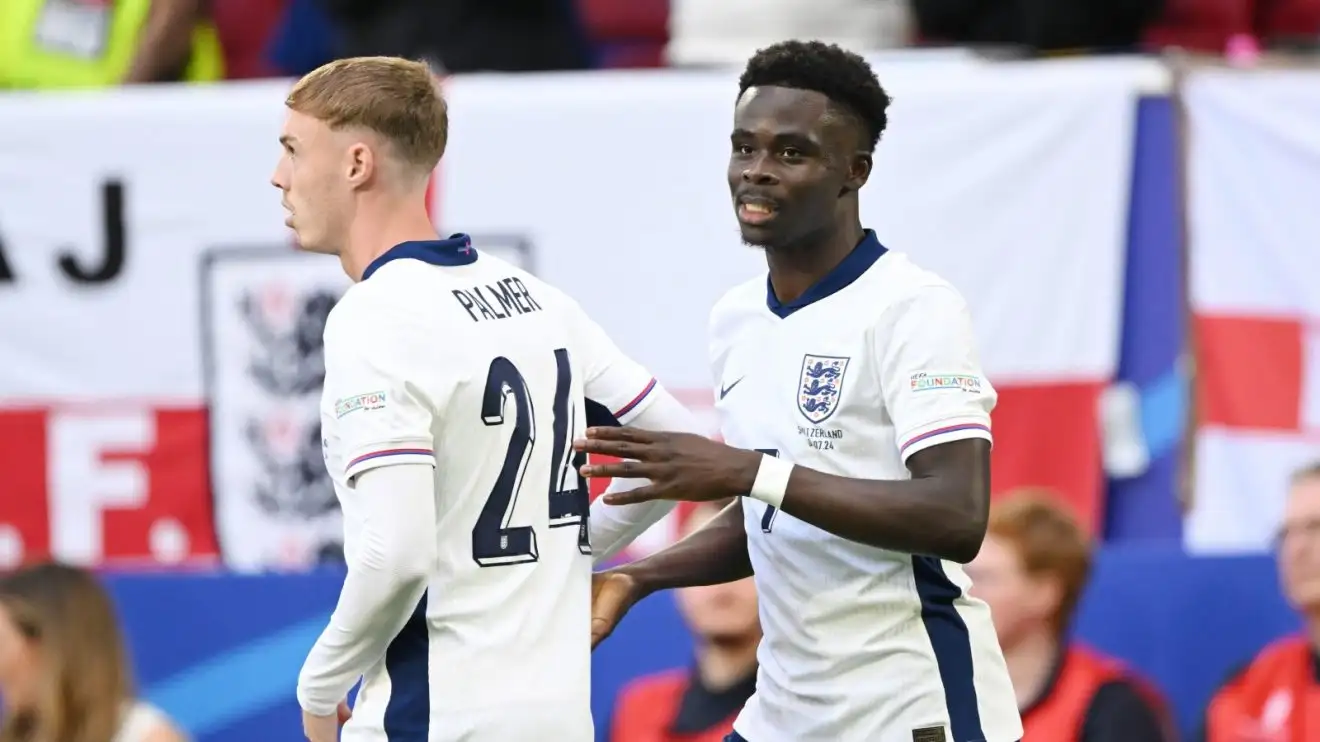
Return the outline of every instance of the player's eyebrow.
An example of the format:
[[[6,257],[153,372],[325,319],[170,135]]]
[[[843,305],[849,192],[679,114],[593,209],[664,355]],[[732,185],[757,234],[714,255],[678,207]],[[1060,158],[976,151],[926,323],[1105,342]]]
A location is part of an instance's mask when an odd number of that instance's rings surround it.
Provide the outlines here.
[[[797,132],[783,132],[771,134],[771,141],[777,146],[791,145],[804,150],[814,150],[820,148],[820,143],[808,134]],[[735,142],[758,138],[756,133],[745,129],[738,128],[733,131],[730,138]]]

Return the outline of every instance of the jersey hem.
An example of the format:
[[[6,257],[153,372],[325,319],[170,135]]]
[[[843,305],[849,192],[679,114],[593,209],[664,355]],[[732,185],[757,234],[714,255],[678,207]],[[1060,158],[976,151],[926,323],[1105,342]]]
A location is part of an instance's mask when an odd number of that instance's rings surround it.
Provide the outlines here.
[[[435,466],[434,452],[431,446],[412,441],[406,441],[372,447],[353,457],[345,468],[345,476],[350,482],[362,473],[378,467],[402,464],[423,464]]]
[[[644,411],[657,397],[655,392],[659,385],[656,379],[652,377],[646,383],[638,394],[627,403],[616,410],[610,412],[621,425],[627,425]]]
[[[903,442],[900,446],[900,453],[904,463],[914,454],[940,444],[961,440],[979,438],[993,443],[993,437],[988,420],[984,418],[964,417],[943,420],[920,427],[902,438]]]

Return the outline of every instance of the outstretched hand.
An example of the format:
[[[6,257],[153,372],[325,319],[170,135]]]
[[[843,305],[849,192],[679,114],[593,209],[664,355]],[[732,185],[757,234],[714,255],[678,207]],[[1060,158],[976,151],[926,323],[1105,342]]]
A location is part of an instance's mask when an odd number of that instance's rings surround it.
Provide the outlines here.
[[[699,435],[685,433],[648,431],[630,427],[593,427],[586,430],[586,438],[574,441],[574,450],[617,457],[622,461],[582,466],[581,475],[588,478],[642,478],[650,480],[649,484],[632,490],[606,495],[605,502],[611,505],[623,505],[657,500],[712,501],[745,494],[751,489],[761,458],[758,452],[735,448]]]

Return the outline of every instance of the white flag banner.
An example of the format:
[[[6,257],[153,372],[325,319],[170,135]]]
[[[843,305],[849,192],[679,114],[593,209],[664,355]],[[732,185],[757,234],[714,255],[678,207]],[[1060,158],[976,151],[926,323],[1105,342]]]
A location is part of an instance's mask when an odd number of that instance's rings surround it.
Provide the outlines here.
[[[335,495],[323,461],[319,399],[324,381],[323,333],[328,314],[350,283],[337,258],[284,250],[230,250],[213,252],[205,261],[203,327],[210,421],[210,459],[219,543],[229,565],[240,570],[267,567],[299,568],[333,557],[342,546],[342,527]]]
[[[1271,548],[1279,526],[1290,473],[1320,458],[1320,252],[1317,242],[1320,231],[1320,71],[1205,70],[1192,74],[1184,92],[1190,123],[1189,204],[1191,299],[1196,318],[1201,425],[1197,434],[1195,504],[1186,522],[1185,539],[1188,548],[1200,552],[1262,551]]]
[[[6,363],[0,365],[0,433],[16,443],[0,455],[8,475],[0,509],[0,532],[24,557],[53,552],[88,562],[223,561],[242,569],[301,565],[331,553],[339,536],[315,430],[318,323],[346,284],[336,261],[277,249],[216,253],[216,247],[275,246],[288,240],[278,193],[270,184],[287,81],[0,97],[0,316],[23,320],[4,324]],[[1002,393],[996,414],[995,489],[1027,484],[1057,487],[1089,515],[1099,511],[1096,400],[1116,368],[1135,105],[1157,64],[1115,60],[1024,63],[904,62],[901,55],[882,55],[875,68],[896,102],[862,201],[862,217],[884,243],[951,279],[970,302],[985,369]],[[477,249],[506,257],[569,292],[629,352],[686,402],[710,399],[705,327],[710,306],[729,287],[764,270],[763,256],[739,243],[727,185],[728,140],[736,91],[736,70],[458,76],[445,82],[452,118],[450,145],[436,180],[434,204],[441,229],[472,234]]]

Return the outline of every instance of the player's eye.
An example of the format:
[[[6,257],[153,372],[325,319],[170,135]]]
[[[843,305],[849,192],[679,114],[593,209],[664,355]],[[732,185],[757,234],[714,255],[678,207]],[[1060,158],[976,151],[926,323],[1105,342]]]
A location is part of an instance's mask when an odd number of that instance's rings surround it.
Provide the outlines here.
[[[751,154],[753,150],[751,146],[744,144],[735,144],[733,148],[735,153],[745,156]]]
[[[796,159],[802,157],[802,152],[794,147],[786,147],[781,151],[781,155],[785,158],[790,159]]]

